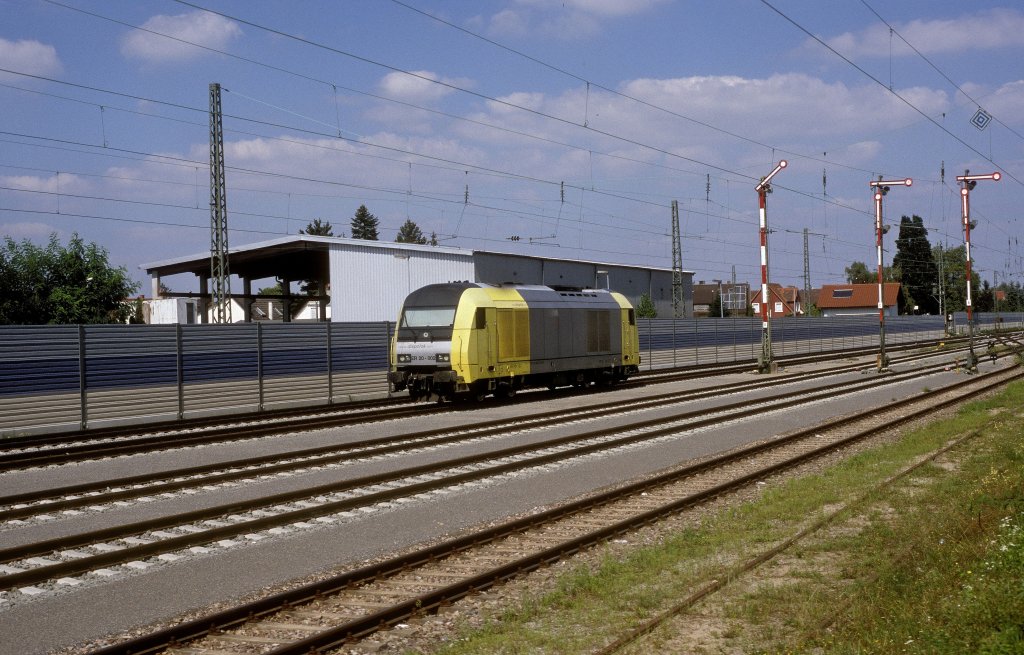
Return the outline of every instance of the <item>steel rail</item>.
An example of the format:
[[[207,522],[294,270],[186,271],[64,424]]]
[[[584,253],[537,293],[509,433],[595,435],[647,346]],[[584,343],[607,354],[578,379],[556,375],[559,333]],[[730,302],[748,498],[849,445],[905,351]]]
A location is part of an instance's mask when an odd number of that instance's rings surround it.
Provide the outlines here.
[[[745,458],[815,435],[826,426],[814,426],[769,442],[758,444],[687,467],[627,485],[533,515],[452,539],[414,552],[191,620],[94,651],[93,655],[147,655],[270,616],[279,611],[312,602],[355,586],[400,573],[424,564],[597,507]],[[429,611],[496,584],[562,558],[590,545],[654,522],[700,502],[729,492],[749,483],[850,445],[898,425],[913,421],[1024,377],[1020,371],[1008,376],[1004,370],[971,379],[979,387],[969,391],[960,385],[961,394],[936,404],[911,411],[884,425],[864,429],[826,446],[744,476],[740,480],[717,486],[696,496],[682,499],[526,558],[360,618],[309,638],[286,645],[263,655],[303,655],[318,653],[391,626],[412,616]],[[904,408],[950,390],[945,389],[891,403],[890,408]],[[841,423],[849,424],[877,416],[877,410],[872,409],[845,417]],[[837,427],[839,422],[828,423],[829,428]]]
[[[363,404],[367,409],[362,411],[336,405],[298,410],[283,410],[279,413],[240,414],[218,419],[197,419],[188,425],[177,423],[164,423],[105,430],[88,430],[38,437],[14,437],[0,440],[0,472],[22,468],[60,464],[98,457],[107,457],[198,445],[213,442],[245,439],[288,431],[317,429],[455,410],[450,404],[441,405],[387,408],[393,404],[409,404],[405,401],[390,400]],[[642,385],[676,380],[697,379],[732,372],[749,372],[749,362],[727,366],[683,368],[669,373],[646,373],[622,386]],[[785,365],[832,360],[844,350],[819,355],[780,360]],[[330,411],[330,416],[309,416],[309,412]],[[857,356],[862,353],[858,351],[845,351],[845,356]],[[922,347],[919,342],[906,345],[907,349]],[[139,428],[147,428],[147,434],[139,435]],[[30,450],[15,451],[16,447]],[[51,446],[41,450],[37,446]],[[84,439],[91,443],[78,443]]]
[[[337,462],[358,457],[374,456],[400,451],[411,446],[417,448],[446,444],[498,433],[504,428],[526,424],[534,428],[561,422],[574,413],[584,412],[590,417],[605,416],[638,408],[645,408],[784,384],[791,384],[866,369],[869,365],[852,365],[833,369],[739,383],[728,383],[704,387],[700,391],[688,390],[663,393],[640,399],[620,400],[594,404],[579,410],[554,410],[511,419],[498,419],[476,423],[453,434],[453,428],[424,430],[350,442],[309,448],[256,457],[238,459],[119,478],[115,481],[103,481],[68,485],[30,492],[0,496],[0,506],[36,503],[64,496],[90,494],[84,497],[0,510],[0,522],[27,517],[38,511],[58,511],[186,488],[192,485],[195,480],[176,480],[162,484],[153,484],[161,480],[203,475],[206,485]],[[138,487],[117,491],[108,491],[112,485],[119,487]],[[302,460],[272,465],[284,459]],[[217,471],[229,471],[233,469],[246,469],[213,475]]]
[[[890,486],[944,454],[975,438],[980,434],[980,430],[976,430],[941,447],[931,453],[883,480],[864,493],[823,516],[778,544],[735,566],[723,575],[718,576],[681,601],[645,621],[635,628],[596,651],[593,655],[611,655],[638,641],[672,618],[691,608],[704,599],[716,593],[741,576],[754,570],[835,521],[856,507],[864,504],[880,491]]]
[[[381,421],[424,414],[424,407],[400,407],[372,412],[346,413],[340,416],[293,418],[266,423],[263,416],[260,424],[228,425],[221,424],[198,432],[180,432],[170,436],[163,434],[149,434],[135,438],[115,439],[93,443],[71,443],[48,449],[0,452],[0,472],[21,468],[45,466],[72,462],[101,457],[108,457],[199,445],[208,443],[247,439],[294,430],[310,430]],[[426,410],[432,412],[451,411],[451,408],[437,406]],[[93,435],[85,435],[89,439],[93,439]]]
[[[720,423],[722,413],[727,412],[730,418],[741,418],[835,397],[836,393],[851,393],[897,381],[902,376],[894,375],[853,384],[843,381],[812,392],[796,391],[773,398],[756,400],[762,407],[752,406],[751,401],[740,401],[716,409],[716,414],[709,416],[707,410],[686,412],[557,438],[538,443],[521,445],[354,479],[315,486],[244,501],[240,501],[57,538],[0,549],[0,562],[10,563],[59,551],[212,519],[247,511],[443,471],[584,441],[598,439],[626,430],[643,432],[566,450],[491,466],[400,487],[249,520],[67,561],[60,562],[0,576],[0,590],[88,571],[96,568],[190,547],[248,532],[417,494],[466,482],[573,458]],[[667,422],[677,422],[696,419],[682,427],[678,425],[664,427]]]

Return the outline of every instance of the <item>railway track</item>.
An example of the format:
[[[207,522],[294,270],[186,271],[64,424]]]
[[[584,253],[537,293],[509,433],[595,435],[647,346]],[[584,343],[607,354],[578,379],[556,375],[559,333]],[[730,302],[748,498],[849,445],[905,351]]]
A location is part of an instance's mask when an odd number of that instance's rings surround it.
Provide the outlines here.
[[[103,648],[95,653],[105,655],[167,652],[185,655],[238,653],[291,654],[324,652],[563,558],[601,542],[731,492],[769,476],[862,441],[901,422],[911,421],[1023,377],[1016,367],[974,377],[948,388],[932,391],[890,405],[883,417],[876,408],[721,455],[691,466],[670,471],[537,514],[498,525],[324,580]]]
[[[419,448],[445,445],[499,434],[525,424],[522,418],[475,422],[470,430],[435,429],[419,431],[334,445],[322,446],[257,457],[252,457],[120,478],[115,484],[105,481],[48,488],[40,491],[0,496],[0,523],[24,518],[40,512],[60,512],[147,496],[165,494],[189,488],[200,480],[207,486],[291,472]],[[638,400],[614,401],[590,405],[576,412],[561,410],[529,414],[530,427],[540,427],[566,421],[574,415],[585,416],[590,419],[603,418],[620,413],[727,395],[743,391],[770,388],[818,379],[839,373],[863,370],[863,366],[851,365],[828,370],[791,375],[786,377],[707,386],[700,389],[657,394]],[[926,370],[943,367],[940,363]],[[916,355],[918,359],[930,355]],[[776,395],[775,400],[786,398]]]
[[[70,585],[68,577],[120,566],[146,567],[159,563],[152,558],[172,561],[218,544],[228,546],[271,537],[296,527],[316,527],[316,522],[336,522],[379,505],[472,483],[479,484],[515,472],[600,454],[690,432],[720,423],[816,402],[925,376],[947,366],[943,362],[907,373],[851,381],[845,380],[809,390],[799,389],[694,410],[680,409],[648,419],[631,418],[626,422],[552,438],[541,438],[526,443],[456,458],[442,457],[431,463],[253,498],[218,504],[129,523],[0,548],[0,589],[24,589],[26,594],[38,591],[31,585],[58,580]],[[497,421],[467,430],[437,430],[357,445],[348,452],[324,457],[318,465],[339,467],[349,460],[382,457],[393,453],[495,438],[511,431],[538,430],[574,421],[579,426],[646,409],[670,407],[676,404],[762,386],[762,381],[609,403],[577,410],[549,412],[529,417]],[[10,505],[0,513],[9,527],[22,526],[25,518],[43,513],[41,520],[49,520],[55,512],[99,511],[132,496],[145,502],[170,497],[172,491],[193,491],[197,485],[213,490],[213,485],[233,483],[252,471],[230,470],[220,475],[183,476],[179,470],[169,480],[135,489],[102,490],[102,484],[63,490],[64,499],[33,505]],[[823,376],[819,373],[795,377],[794,382]],[[256,469],[257,478],[273,474]],[[308,459],[299,465],[308,468],[313,465]]]
[[[343,407],[328,411],[302,412],[282,412],[248,418],[234,417],[225,421],[195,421],[182,425],[161,425],[150,431],[140,432],[141,428],[78,432],[59,435],[0,439],[0,472],[35,467],[52,466],[105,457],[115,457],[171,449],[250,439],[291,432],[333,428],[393,420],[452,411],[456,408],[450,404],[440,405],[413,404],[406,401],[390,400]],[[621,387],[655,384],[750,371],[750,362],[735,365],[693,368],[667,372],[649,373]],[[792,358],[781,361],[787,366],[815,362],[835,360],[836,354]],[[933,351],[892,358],[894,364],[937,355]],[[837,368],[837,370],[864,370],[870,368],[870,363]],[[842,357],[854,357],[874,352],[866,350],[843,353]],[[943,351],[944,355],[955,356],[956,349]],[[921,347],[917,344],[905,347]]]
[[[694,592],[660,612],[598,650],[594,651],[594,655],[613,655],[642,644],[644,638],[675,617],[683,614],[737,580],[755,571],[778,556],[805,541],[819,531],[847,516],[851,510],[868,502],[879,492],[935,460],[978,436],[978,432],[972,432],[937,449],[883,480],[865,493],[832,509],[826,514],[781,542],[746,560],[738,563],[722,575],[703,581]]]

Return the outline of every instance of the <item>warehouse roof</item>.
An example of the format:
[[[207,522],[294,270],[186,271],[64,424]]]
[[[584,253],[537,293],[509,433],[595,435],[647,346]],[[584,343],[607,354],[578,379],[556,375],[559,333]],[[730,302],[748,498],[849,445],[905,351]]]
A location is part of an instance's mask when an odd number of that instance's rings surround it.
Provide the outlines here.
[[[331,245],[346,245],[351,247],[442,253],[470,258],[478,253],[501,256],[526,258],[538,260],[551,260],[556,258],[525,254],[475,250],[451,247],[306,235],[290,235],[276,239],[233,247],[229,251],[229,270],[232,275],[252,279],[276,277],[293,280],[310,279],[326,276],[328,264],[327,254]],[[189,273],[199,276],[210,275],[210,257],[209,252],[143,264],[139,267],[155,277]],[[670,271],[668,268],[586,261],[586,263],[612,267]]]

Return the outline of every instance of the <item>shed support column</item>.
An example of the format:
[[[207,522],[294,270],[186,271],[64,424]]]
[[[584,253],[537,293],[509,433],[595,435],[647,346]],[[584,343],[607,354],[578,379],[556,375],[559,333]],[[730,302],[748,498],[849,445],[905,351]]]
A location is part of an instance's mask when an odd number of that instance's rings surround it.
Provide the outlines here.
[[[281,285],[282,291],[284,295],[282,301],[283,313],[282,322],[291,322],[291,280],[285,279],[281,279]]]
[[[253,299],[251,293],[251,279],[247,277],[242,278],[243,288],[243,298],[242,302],[244,311],[244,322],[248,323],[252,322],[252,311]]]
[[[210,303],[209,286],[209,275],[201,274],[200,276],[200,287],[199,310],[201,318],[201,323],[206,324],[210,323],[210,319],[208,311]]]
[[[151,276],[151,290],[152,298],[157,299],[161,298],[160,283],[160,278],[158,274]]]
[[[319,307],[319,321],[327,321],[327,308],[329,300],[327,299],[326,282],[321,279],[318,286],[318,295],[320,296]]]

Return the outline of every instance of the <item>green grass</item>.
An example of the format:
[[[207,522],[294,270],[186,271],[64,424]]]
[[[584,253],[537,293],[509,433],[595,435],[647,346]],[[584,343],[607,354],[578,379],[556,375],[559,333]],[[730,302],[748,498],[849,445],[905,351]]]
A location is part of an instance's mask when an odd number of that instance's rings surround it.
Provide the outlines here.
[[[467,630],[440,653],[590,653],[682,599],[708,580],[721,576],[734,565],[765,550],[834,507],[868,493],[875,485],[916,459],[959,436],[978,430],[980,435],[956,451],[957,467],[926,465],[906,479],[872,496],[834,526],[783,554],[764,569],[776,574],[768,583],[739,580],[695,610],[717,614],[718,625],[705,652],[924,653],[1024,653],[1024,428],[1024,385],[1018,384],[991,400],[974,403],[951,418],[905,435],[900,441],[854,456],[823,472],[769,487],[759,500],[725,509],[694,527],[678,531],[657,546],[638,549],[621,558],[607,555],[596,568],[580,566],[560,577],[555,590],[534,596],[490,620],[483,629]],[[680,624],[669,623],[628,652],[672,651]]]

